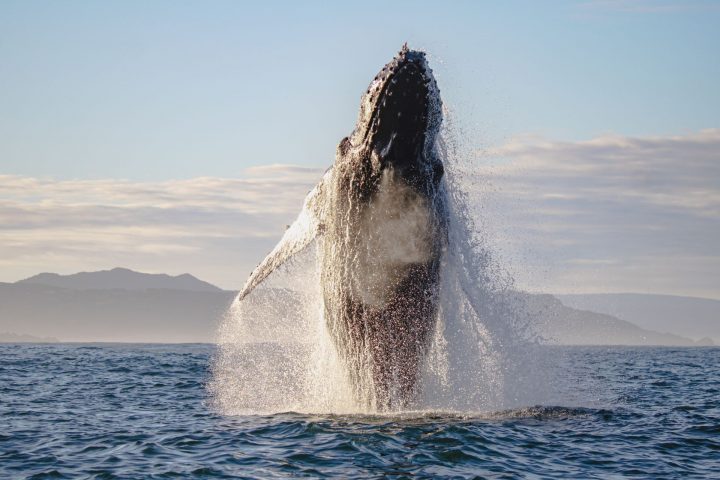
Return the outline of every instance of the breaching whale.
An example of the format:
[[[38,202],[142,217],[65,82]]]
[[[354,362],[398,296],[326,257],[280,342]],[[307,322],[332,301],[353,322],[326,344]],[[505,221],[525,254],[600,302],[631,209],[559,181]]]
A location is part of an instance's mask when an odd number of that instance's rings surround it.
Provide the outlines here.
[[[446,194],[442,179],[444,170],[436,142],[442,118],[439,89],[423,52],[408,49],[407,45],[380,71],[362,96],[359,117],[354,131],[338,143],[335,163],[306,198],[300,214],[274,249],[253,272],[238,297],[241,301],[274,270],[318,239],[325,323],[349,376],[358,403],[383,410],[408,406],[416,395],[419,374],[436,322],[442,254],[447,248]]]

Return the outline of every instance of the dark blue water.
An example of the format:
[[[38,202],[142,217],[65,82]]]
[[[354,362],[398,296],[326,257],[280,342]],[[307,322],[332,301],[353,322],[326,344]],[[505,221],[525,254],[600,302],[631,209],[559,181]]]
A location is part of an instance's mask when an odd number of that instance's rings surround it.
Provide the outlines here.
[[[226,417],[211,410],[205,389],[213,348],[205,345],[0,345],[0,478],[258,478],[281,477],[404,478],[440,477],[451,478],[692,478],[720,478],[720,349],[582,348],[554,348],[568,386],[576,383],[582,393],[568,399],[568,405],[536,407],[470,416],[424,413],[390,417],[281,414],[269,416]]]

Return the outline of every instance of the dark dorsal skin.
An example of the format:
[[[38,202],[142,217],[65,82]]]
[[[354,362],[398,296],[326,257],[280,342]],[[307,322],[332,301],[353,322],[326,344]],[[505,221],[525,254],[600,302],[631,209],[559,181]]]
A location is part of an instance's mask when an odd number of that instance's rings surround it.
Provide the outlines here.
[[[441,107],[438,90],[423,53],[404,49],[380,72],[363,97],[358,123],[353,134],[340,142],[325,205],[327,214],[324,223],[322,280],[326,321],[337,348],[348,369],[358,402],[377,409],[401,408],[411,403],[417,391],[418,376],[436,321],[441,255],[446,247],[447,233],[444,190],[441,184],[443,165],[436,151],[435,141],[441,120]]]

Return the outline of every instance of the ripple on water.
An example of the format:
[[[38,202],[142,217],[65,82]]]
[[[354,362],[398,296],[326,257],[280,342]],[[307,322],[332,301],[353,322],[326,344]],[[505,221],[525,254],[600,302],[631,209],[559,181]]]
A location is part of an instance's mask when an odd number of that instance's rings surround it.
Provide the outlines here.
[[[557,349],[567,361],[565,374],[571,387],[582,385],[589,372],[602,372],[601,392],[590,391],[593,401],[581,406],[531,406],[494,412],[463,413],[436,411],[405,412],[391,415],[310,415],[291,413],[226,417],[209,409],[205,387],[213,347],[198,345],[161,346],[145,345],[0,345],[0,365],[3,374],[0,386],[0,478],[259,478],[291,476],[365,478],[504,477],[565,477],[717,478],[720,467],[720,349],[585,349],[579,348]]]

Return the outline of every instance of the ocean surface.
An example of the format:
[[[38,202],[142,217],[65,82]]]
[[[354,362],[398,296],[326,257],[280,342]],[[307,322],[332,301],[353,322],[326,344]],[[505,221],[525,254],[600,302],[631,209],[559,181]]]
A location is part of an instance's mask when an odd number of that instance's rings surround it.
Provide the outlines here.
[[[568,390],[557,404],[469,414],[413,412],[384,416],[280,413],[272,415],[226,416],[214,410],[206,389],[215,348],[211,345],[53,344],[0,345],[0,478],[271,478],[276,477],[419,478],[720,478],[720,348],[551,348]]]

